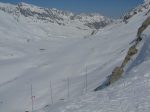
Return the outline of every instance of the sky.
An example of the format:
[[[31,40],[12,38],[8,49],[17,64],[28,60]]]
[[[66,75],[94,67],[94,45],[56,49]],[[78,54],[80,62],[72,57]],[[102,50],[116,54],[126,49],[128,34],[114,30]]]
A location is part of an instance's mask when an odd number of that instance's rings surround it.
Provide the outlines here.
[[[70,11],[74,13],[99,13],[106,16],[113,18],[118,18],[124,14],[127,11],[133,8],[143,2],[143,0],[0,0],[0,2],[12,3],[14,4],[18,3],[23,2],[36,5],[38,6],[50,8],[57,8],[57,9]]]

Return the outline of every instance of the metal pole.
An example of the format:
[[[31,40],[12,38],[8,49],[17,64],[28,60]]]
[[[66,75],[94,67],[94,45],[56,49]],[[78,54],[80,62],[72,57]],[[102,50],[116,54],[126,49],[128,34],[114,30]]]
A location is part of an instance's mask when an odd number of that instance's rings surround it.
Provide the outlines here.
[[[34,108],[33,107],[34,102],[33,99],[33,94],[32,83],[31,86],[31,100],[32,106],[31,104],[32,108],[32,112],[33,112]]]
[[[86,72],[85,76],[86,84],[86,94],[87,92],[87,85],[88,87],[87,83],[87,79],[88,81],[87,76],[87,65],[86,68]]]
[[[68,76],[68,98],[70,97],[70,92],[69,94],[70,90],[69,89],[70,89],[69,85],[70,87],[69,83],[70,85],[69,78]]]
[[[51,98],[51,102],[53,105],[53,94],[51,81],[50,82],[50,88]]]

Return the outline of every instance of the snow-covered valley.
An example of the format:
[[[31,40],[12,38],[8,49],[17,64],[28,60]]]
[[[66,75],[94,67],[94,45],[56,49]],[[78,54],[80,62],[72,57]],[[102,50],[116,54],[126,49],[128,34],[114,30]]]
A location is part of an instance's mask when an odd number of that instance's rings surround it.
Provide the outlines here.
[[[120,80],[101,91],[95,92],[93,90],[105,81],[115,67],[121,64],[128,51],[131,42],[136,39],[138,29],[149,15],[149,2],[146,3],[147,8],[139,7],[137,8],[144,8],[136,14],[129,18],[127,23],[125,23],[120,20],[114,22],[101,29],[94,29],[89,27],[77,20],[73,21],[69,21],[69,24],[61,25],[53,23],[49,23],[38,20],[34,22],[36,18],[20,16],[18,20],[12,14],[0,9],[0,85],[0,112],[23,112],[32,110],[31,97],[31,84],[34,98],[33,105],[33,110],[36,112],[139,112],[149,112],[150,108],[150,72],[149,68],[150,64],[150,26],[143,32],[144,38],[139,46],[141,50],[139,52],[137,58],[133,59],[129,65],[130,69],[123,76]],[[51,82],[53,102],[52,105],[50,82]],[[0,6],[5,7],[6,4],[1,3]],[[68,79],[69,81],[69,96],[68,93]],[[92,31],[97,32],[92,35]]]

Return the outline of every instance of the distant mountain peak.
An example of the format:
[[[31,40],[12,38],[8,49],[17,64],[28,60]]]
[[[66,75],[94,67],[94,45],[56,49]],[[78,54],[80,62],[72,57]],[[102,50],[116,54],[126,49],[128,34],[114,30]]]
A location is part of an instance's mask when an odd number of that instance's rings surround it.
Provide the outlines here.
[[[20,16],[23,16],[30,19],[34,21],[40,21],[47,22],[56,23],[60,25],[67,25],[69,23],[75,22],[75,21],[80,23],[93,29],[98,29],[104,27],[109,24],[113,22],[113,20],[103,16],[102,15],[97,13],[85,14],[84,13],[80,14],[75,14],[71,12],[59,10],[55,8],[50,8],[52,9],[41,7],[40,7],[33,5],[22,2],[15,5],[7,4],[3,3],[1,4],[0,2],[0,10],[1,10],[10,14],[14,14],[12,15],[15,16],[19,19]]]

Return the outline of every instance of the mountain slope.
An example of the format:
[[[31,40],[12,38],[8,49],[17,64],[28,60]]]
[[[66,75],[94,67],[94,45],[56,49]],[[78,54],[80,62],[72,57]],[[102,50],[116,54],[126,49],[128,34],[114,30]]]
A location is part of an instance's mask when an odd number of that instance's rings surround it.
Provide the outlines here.
[[[137,107],[146,111],[149,109],[147,103],[149,103],[149,98],[144,98],[144,95],[148,95],[150,91],[145,91],[139,92],[142,87],[149,89],[149,65],[149,53],[145,55],[147,60],[133,69],[118,82],[104,90],[96,93],[90,92],[96,87],[103,82],[116,66],[120,64],[126,55],[131,43],[135,40],[138,29],[144,21],[149,15],[145,15],[148,11],[148,9],[144,9],[143,11],[138,13],[131,18],[129,20],[127,24],[121,22],[113,23],[100,30],[94,35],[92,37],[88,32],[92,29],[80,23],[80,21],[66,25],[65,26],[56,24],[47,24],[40,20],[36,23],[29,17],[19,16],[19,23],[14,18],[13,13],[9,14],[4,11],[0,11],[0,52],[0,72],[1,70],[0,79],[0,112],[20,112],[31,111],[32,108],[31,103],[31,98],[34,98],[33,109],[38,112],[73,112],[71,111],[80,112],[92,112],[96,111],[109,112],[118,110],[119,112],[123,109],[131,111],[137,109]],[[51,104],[50,80],[51,81],[53,102],[55,104]],[[147,39],[145,40],[149,40],[149,28],[144,33]],[[130,106],[130,100],[135,95],[134,103]],[[136,100],[142,94],[144,94],[142,99]],[[85,96],[86,90],[86,77],[87,79],[87,93]],[[31,84],[33,91],[32,97],[31,95]],[[68,93],[68,79],[69,81],[69,96]],[[142,107],[136,106],[140,104],[145,105]],[[81,38],[69,38],[71,37],[83,37]],[[143,79],[146,83],[144,83],[139,79]],[[76,26],[82,28],[82,30],[75,27]],[[87,33],[89,38],[82,38],[85,36],[87,37]],[[142,42],[148,45],[147,41]],[[87,28],[89,30],[84,30],[83,28]],[[127,106],[132,107],[134,108],[128,108]],[[10,5],[8,8],[12,9]],[[122,107],[126,104],[125,108]],[[16,7],[13,4],[12,7]],[[133,92],[132,95],[129,93]],[[138,93],[137,95],[134,91]]]
[[[53,105],[51,105],[39,110],[38,112],[50,112],[48,111],[57,112],[108,112],[149,112],[150,110],[150,105],[149,107],[150,101],[150,96],[149,98],[150,90],[150,72],[149,68],[150,64],[150,27],[146,28],[142,34],[143,39],[142,40],[138,46],[138,50],[139,48],[138,54],[131,59],[130,64],[126,67],[127,69],[122,78],[116,83],[100,91],[95,93],[93,92],[89,93],[78,98],[73,100],[74,101],[70,100],[69,101],[62,104],[60,103]],[[147,9],[137,14],[128,20],[129,23],[127,24],[129,29],[128,30],[132,27],[131,26],[129,26],[134,24],[134,28],[138,30],[142,23],[139,23],[147,19],[150,15],[145,16],[149,9]],[[122,39],[126,37],[125,35],[122,37],[120,36]],[[137,29],[136,24],[140,25]],[[133,42],[134,41],[131,41],[131,46]],[[102,32],[98,34],[100,35]],[[127,35],[133,37],[131,35]],[[123,41],[118,41],[120,42],[124,41],[122,40]],[[102,74],[102,72],[99,73]],[[136,38],[136,33],[135,36]]]
[[[92,92],[73,100],[71,100],[62,104],[60,103],[53,105],[48,106],[36,112],[50,112],[48,111],[55,112],[149,112],[150,110],[150,96],[149,98],[150,90],[150,72],[149,68],[150,64],[150,43],[149,45],[150,39],[150,27],[143,33],[146,35],[143,41],[143,45],[142,50],[146,51],[145,53],[141,52],[144,59],[141,63],[141,57],[140,60],[136,60],[137,62],[140,61],[140,64],[134,66],[130,72],[124,76],[118,82],[111,86],[98,92]]]
[[[129,19],[138,14],[143,12],[144,10],[148,10],[148,12],[144,14],[147,15],[148,14],[150,5],[150,1],[149,0],[145,0],[142,4],[132,9],[125,14],[123,15],[124,16],[120,18],[123,19],[124,22],[127,23]]]

